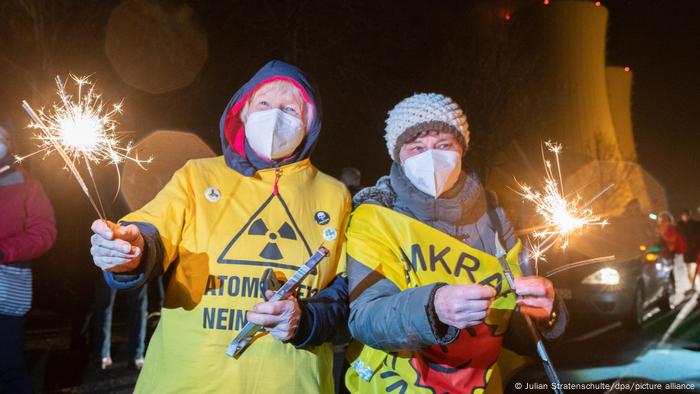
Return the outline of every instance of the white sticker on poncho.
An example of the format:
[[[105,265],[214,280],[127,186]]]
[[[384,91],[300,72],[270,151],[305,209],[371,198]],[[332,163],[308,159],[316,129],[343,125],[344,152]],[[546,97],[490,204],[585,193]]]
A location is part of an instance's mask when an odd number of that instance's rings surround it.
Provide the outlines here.
[[[324,239],[328,241],[332,241],[336,239],[337,237],[337,230],[334,228],[328,227],[323,230],[323,235]]]
[[[221,198],[221,194],[220,190],[214,187],[208,187],[205,191],[205,196],[208,201],[213,202],[218,202]]]

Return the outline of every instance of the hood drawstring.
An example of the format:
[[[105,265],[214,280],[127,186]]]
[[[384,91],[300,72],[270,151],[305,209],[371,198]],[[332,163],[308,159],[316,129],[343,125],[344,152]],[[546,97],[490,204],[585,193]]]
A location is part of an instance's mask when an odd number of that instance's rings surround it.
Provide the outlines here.
[[[276,166],[275,169],[275,178],[273,190],[273,195],[277,196],[278,195],[279,195],[278,185],[279,179],[280,179],[282,174],[282,170],[278,167],[280,166]]]

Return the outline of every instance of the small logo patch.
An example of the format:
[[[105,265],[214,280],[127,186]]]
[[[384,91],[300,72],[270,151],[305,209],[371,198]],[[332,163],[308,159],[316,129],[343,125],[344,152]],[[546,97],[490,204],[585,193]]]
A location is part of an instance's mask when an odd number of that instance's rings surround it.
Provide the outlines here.
[[[317,211],[314,216],[315,221],[320,225],[324,225],[329,223],[330,221],[330,216],[327,212],[323,211]]]
[[[334,228],[328,227],[323,230],[323,235],[324,239],[328,241],[332,241],[336,239],[337,237],[337,230]]]
[[[220,190],[214,187],[208,187],[205,191],[205,196],[208,201],[213,202],[218,202],[221,198],[221,194]]]

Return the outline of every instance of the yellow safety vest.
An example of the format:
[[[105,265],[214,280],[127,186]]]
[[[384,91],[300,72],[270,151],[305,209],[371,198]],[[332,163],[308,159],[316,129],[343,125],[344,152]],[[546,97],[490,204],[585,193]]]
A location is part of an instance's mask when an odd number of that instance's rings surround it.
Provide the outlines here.
[[[494,287],[498,294],[491,306],[484,323],[461,331],[459,337],[451,344],[444,346],[436,345],[413,352],[388,353],[371,347],[353,344],[348,354],[352,364],[346,375],[346,385],[352,393],[403,392],[407,393],[482,392],[494,375],[503,335],[507,329],[510,317],[515,307],[515,294],[506,292],[510,289],[497,258],[472,247],[422,222],[387,208],[371,204],[363,204],[352,213],[346,237],[348,255],[390,280],[401,290],[440,282],[450,284],[465,284],[478,283]],[[517,258],[522,246],[519,241],[507,254],[507,260],[514,275],[521,275]],[[397,336],[407,334],[396,332]]]
[[[260,278],[265,268],[271,267],[290,277],[322,244],[332,252],[303,283],[298,292],[300,298],[312,296],[344,270],[344,258],[340,260],[343,234],[351,204],[348,192],[340,182],[320,172],[306,160],[281,167],[281,173],[272,169],[259,171],[252,177],[243,176],[226,165],[223,157],[191,160],[176,173],[163,190],[143,208],[124,217],[123,221],[151,223],[157,228],[164,246],[164,271],[175,264],[166,292],[161,320],[150,342],[136,388],[137,393],[319,393],[333,392],[332,363],[332,347],[326,344],[301,351],[264,333],[250,344],[237,360],[225,355],[226,347],[246,322],[246,312],[263,300],[260,288]],[[277,178],[277,194],[274,187]]]

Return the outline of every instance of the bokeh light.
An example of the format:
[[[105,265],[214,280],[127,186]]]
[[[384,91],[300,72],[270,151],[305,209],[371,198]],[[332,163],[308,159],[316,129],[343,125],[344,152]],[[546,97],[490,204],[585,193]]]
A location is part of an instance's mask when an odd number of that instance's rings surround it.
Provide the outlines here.
[[[208,56],[208,46],[206,34],[196,21],[191,8],[187,4],[172,5],[144,0],[125,0],[112,11],[109,19],[105,44],[105,51],[111,63],[124,82],[138,89],[154,94],[163,93],[183,88],[192,83],[201,70]]]

